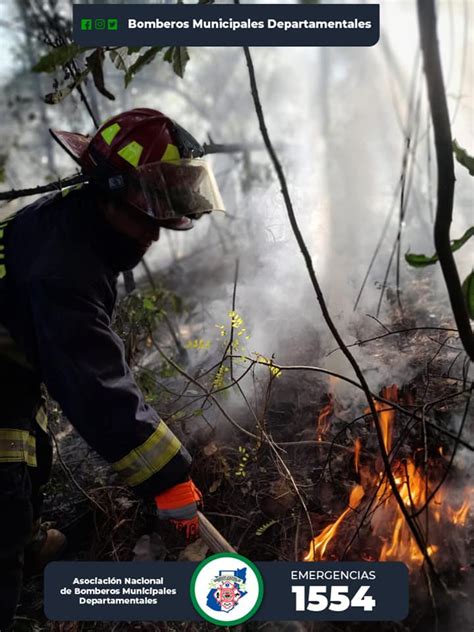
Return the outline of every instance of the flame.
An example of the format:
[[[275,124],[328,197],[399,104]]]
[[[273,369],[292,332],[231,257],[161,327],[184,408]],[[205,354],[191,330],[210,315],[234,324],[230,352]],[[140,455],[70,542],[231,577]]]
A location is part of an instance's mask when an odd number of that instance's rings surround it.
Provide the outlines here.
[[[413,537],[407,527],[403,516],[400,515],[395,524],[393,531],[391,544],[384,543],[379,557],[380,561],[397,561],[404,560],[412,563],[421,564],[424,558]],[[430,557],[439,549],[434,545],[427,546],[427,552]]]
[[[382,431],[384,447],[387,453],[389,453],[391,449],[392,441],[393,427],[395,419],[395,409],[388,409],[388,404],[384,403],[385,402],[374,401]],[[399,397],[398,387],[395,385],[383,388],[381,394],[382,398],[394,401],[398,401]]]
[[[391,536],[390,543],[384,542],[380,556],[380,561],[394,560],[417,564],[421,564],[424,559],[399,507],[392,495],[385,501],[393,515],[395,510],[396,517]],[[426,479],[416,467],[412,459],[398,465],[395,478],[398,491],[406,507],[410,513],[417,510],[425,503],[429,490]],[[428,555],[433,555],[439,548],[434,545],[428,545],[427,550]],[[435,503],[439,495],[439,491],[431,501]]]
[[[333,414],[334,410],[334,402],[333,398],[331,394],[328,394],[328,402],[324,405],[319,414],[317,422],[317,440],[321,442],[329,429],[329,417]]]
[[[376,507],[371,516],[370,523],[372,533],[380,539],[381,547],[379,557],[380,561],[403,561],[412,567],[421,565],[424,559],[399,506],[392,493],[390,485],[383,470],[376,472],[368,463],[360,464],[361,441],[358,437],[354,443],[354,469],[360,475],[361,485],[356,485],[351,493],[348,505],[335,521],[323,529],[320,534],[311,540],[309,550],[304,557],[304,561],[319,561],[328,557],[329,550],[334,558],[334,550],[341,524],[351,515],[351,511],[358,507],[367,491],[377,486],[376,499]],[[414,450],[412,457],[401,460],[393,460],[391,465],[396,486],[405,507],[410,514],[423,509],[423,515],[433,519],[433,524],[441,525],[448,521],[451,525],[461,527],[466,524],[470,508],[468,495],[474,492],[474,488],[466,491],[466,498],[456,510],[446,502],[446,492],[441,488],[432,495],[439,482],[436,475],[440,468],[434,467],[432,458],[426,472],[415,464],[419,450]],[[383,442],[386,452],[390,453],[393,443],[393,433],[396,420],[396,410],[387,410],[388,404],[377,401],[374,403],[382,430]],[[321,411],[318,421],[318,440],[328,430],[328,417],[333,413],[333,400],[331,396],[329,401]],[[430,540],[425,547],[429,556],[435,556],[440,550],[439,526],[430,531]],[[399,401],[399,390],[396,384],[383,389],[381,395],[385,400]],[[437,448],[438,460],[444,459],[444,451],[441,445]],[[438,539],[431,534],[438,529]],[[424,509],[428,498],[430,500],[428,509]],[[365,559],[366,554],[362,553],[361,557]]]
[[[360,460],[361,442],[359,438],[356,438],[356,440],[354,444],[354,467],[356,472],[359,473]]]
[[[360,503],[365,493],[363,487],[360,485],[356,485],[353,489],[351,493],[348,506],[335,522],[327,526],[318,536],[314,538],[310,544],[310,549],[304,558],[304,561],[313,561],[323,559],[327,548],[329,544],[336,534],[338,528],[350,511],[356,508]]]
[[[467,517],[470,507],[467,498],[463,503],[460,509],[456,511],[450,507],[448,507],[448,515],[451,522],[455,525],[459,525],[464,526],[466,522]]]

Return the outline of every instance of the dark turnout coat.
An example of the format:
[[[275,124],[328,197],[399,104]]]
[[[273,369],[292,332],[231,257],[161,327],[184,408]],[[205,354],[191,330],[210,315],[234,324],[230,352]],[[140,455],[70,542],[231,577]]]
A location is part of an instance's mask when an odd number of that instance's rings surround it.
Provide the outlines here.
[[[39,394],[39,383],[44,382],[53,398],[57,400],[68,418],[87,442],[142,496],[152,496],[188,478],[190,459],[189,454],[152,408],[146,404],[126,361],[122,341],[110,326],[116,298],[117,274],[123,267],[121,260],[128,242],[109,227],[95,206],[94,196],[88,186],[78,190],[42,198],[26,207],[6,222],[0,222],[0,322],[14,341],[4,346],[6,361],[13,371],[21,352],[27,357],[23,364],[32,368],[21,388]],[[35,448],[30,426],[31,419],[18,400],[5,408],[0,404],[0,463],[22,461],[35,466]],[[9,383],[16,379],[7,367]],[[0,359],[2,353],[0,336]]]

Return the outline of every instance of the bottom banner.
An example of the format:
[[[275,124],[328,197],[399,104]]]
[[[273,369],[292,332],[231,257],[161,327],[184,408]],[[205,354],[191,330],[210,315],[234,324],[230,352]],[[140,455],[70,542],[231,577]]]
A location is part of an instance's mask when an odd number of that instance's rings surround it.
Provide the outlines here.
[[[63,621],[92,620],[186,621],[203,619],[221,626],[237,625],[251,618],[264,621],[280,620],[375,621],[401,620],[408,615],[408,570],[404,564],[395,562],[373,563],[345,562],[300,563],[284,562],[252,562],[239,554],[221,553],[207,558],[199,564],[187,562],[57,562],[49,564],[45,570],[44,614],[50,619]]]

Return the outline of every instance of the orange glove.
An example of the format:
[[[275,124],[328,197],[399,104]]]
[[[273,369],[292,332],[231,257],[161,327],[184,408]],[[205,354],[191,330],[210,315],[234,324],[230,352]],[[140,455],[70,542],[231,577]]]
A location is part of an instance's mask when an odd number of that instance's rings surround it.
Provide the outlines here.
[[[198,537],[199,533],[198,514],[197,516],[198,503],[202,503],[202,494],[191,480],[173,486],[155,497],[155,501],[159,519],[168,520],[175,526],[178,531],[185,531],[187,540],[192,540]]]

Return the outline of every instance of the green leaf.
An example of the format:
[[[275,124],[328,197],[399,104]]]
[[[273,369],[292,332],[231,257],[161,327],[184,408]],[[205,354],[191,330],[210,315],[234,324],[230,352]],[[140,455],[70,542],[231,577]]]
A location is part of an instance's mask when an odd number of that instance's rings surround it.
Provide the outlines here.
[[[174,72],[180,77],[183,78],[185,70],[186,65],[190,58],[186,47],[174,46],[168,48],[163,58],[165,62],[166,61],[172,64]]]
[[[466,301],[469,317],[474,321],[474,270],[465,279],[462,285],[462,290]]]
[[[74,59],[79,53],[89,50],[88,48],[81,47],[74,43],[71,43],[55,48],[44,56],[33,66],[32,70],[37,73],[44,72],[51,73],[58,67],[63,66]]]
[[[405,259],[408,264],[414,267],[423,267],[434,264],[439,260],[437,253],[429,257],[423,254],[419,254],[405,253]],[[470,238],[474,236],[474,226],[468,228],[462,237],[456,240],[451,240],[451,250],[454,252],[461,248]]]
[[[179,46],[174,48],[173,57],[173,69],[176,74],[181,78],[183,78],[186,66],[190,58],[186,47]]]
[[[104,96],[110,100],[115,100],[115,96],[106,89],[104,80],[103,65],[105,54],[101,48],[97,48],[93,53],[86,58],[86,62],[88,67],[91,71],[94,83],[98,91]]]
[[[474,177],[474,157],[469,155],[466,150],[459,145],[454,138],[453,143],[453,149],[457,161],[468,170],[470,175]]]
[[[117,49],[109,51],[109,55],[112,62],[118,70],[123,70],[121,71],[127,72],[128,66],[126,59],[128,54],[127,51],[127,47],[121,47]]]
[[[165,53],[164,52],[163,60],[169,63],[172,63],[173,57],[174,46],[170,46],[172,47],[169,47]]]
[[[275,524],[277,524],[277,521],[273,519],[265,523],[256,529],[255,534],[257,536],[262,536],[269,528]]]
[[[133,53],[139,53],[142,47],[140,46],[137,47],[129,47],[127,48],[127,52],[129,55]]]
[[[429,265],[435,264],[438,260],[438,255],[434,255],[430,257],[422,254],[405,253],[405,259],[410,266],[415,267],[425,267]]]
[[[154,300],[153,299],[149,297],[145,297],[143,300],[143,306],[145,310],[152,311],[156,309],[156,305]]]
[[[81,84],[90,72],[90,68],[87,68],[71,83],[60,89],[59,89],[52,93],[46,94],[44,98],[45,103],[49,104],[54,105],[59,103],[72,92],[75,88]]]
[[[125,87],[129,87],[128,86],[134,77],[145,65],[149,64],[162,49],[162,46],[157,46],[155,47],[151,47],[143,54],[130,66],[125,75]]]

